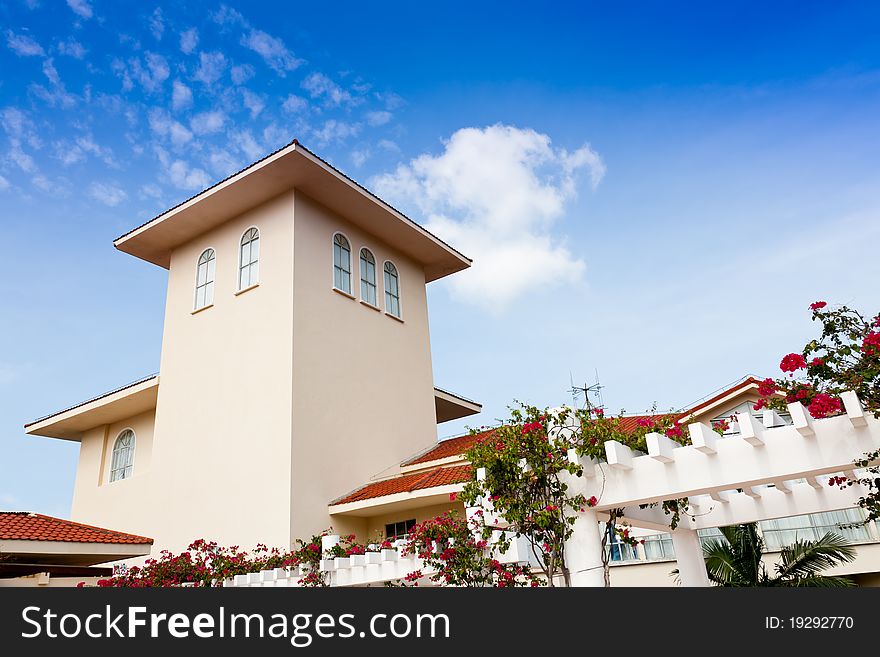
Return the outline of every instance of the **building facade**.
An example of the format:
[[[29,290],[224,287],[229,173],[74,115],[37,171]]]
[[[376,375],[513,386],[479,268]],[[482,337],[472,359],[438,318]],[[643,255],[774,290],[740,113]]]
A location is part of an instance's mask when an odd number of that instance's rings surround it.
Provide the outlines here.
[[[294,539],[328,528],[327,501],[413,453],[426,440],[436,440],[436,423],[478,412],[479,405],[434,387],[425,285],[469,266],[469,260],[295,142],[115,240],[116,248],[169,271],[159,374],[26,425],[29,434],[79,441],[81,445],[71,516],[74,520],[152,536],[158,549],[180,550],[201,536],[224,544],[289,546]]]

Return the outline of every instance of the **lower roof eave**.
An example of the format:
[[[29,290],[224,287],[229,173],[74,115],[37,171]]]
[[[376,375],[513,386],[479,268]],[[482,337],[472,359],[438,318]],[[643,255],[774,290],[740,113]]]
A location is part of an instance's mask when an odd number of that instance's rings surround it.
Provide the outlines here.
[[[450,502],[450,495],[461,492],[464,488],[465,482],[450,484],[408,492],[398,493],[341,504],[330,504],[327,512],[332,516],[373,517],[393,512],[436,505]]]

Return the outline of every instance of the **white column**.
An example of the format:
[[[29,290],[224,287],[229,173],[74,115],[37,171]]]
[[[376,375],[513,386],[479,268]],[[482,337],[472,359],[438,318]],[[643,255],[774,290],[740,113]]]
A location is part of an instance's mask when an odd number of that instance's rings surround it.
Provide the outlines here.
[[[674,548],[678,565],[679,575],[682,585],[686,587],[707,587],[711,585],[707,574],[701,544],[696,530],[678,529],[671,533]]]
[[[573,527],[573,533],[565,545],[565,556],[570,574],[572,587],[604,587],[604,573],[602,561],[602,549],[597,512],[591,509],[587,509],[580,513]]]

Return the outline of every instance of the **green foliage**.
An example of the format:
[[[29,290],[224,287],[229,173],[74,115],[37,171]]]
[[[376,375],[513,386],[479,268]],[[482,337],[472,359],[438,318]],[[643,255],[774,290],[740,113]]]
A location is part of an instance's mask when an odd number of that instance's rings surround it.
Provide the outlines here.
[[[605,460],[604,441],[615,440],[635,450],[646,451],[646,435],[653,431],[663,433],[683,445],[687,436],[668,414],[642,418],[634,429],[624,426],[620,418],[606,417],[602,409],[582,410],[565,409],[552,411],[527,405],[512,408],[508,421],[493,431],[486,433],[466,454],[473,467],[485,469],[485,479],[471,481],[464,488],[462,496],[467,505],[484,507],[483,537],[488,538],[493,531],[492,517],[504,518],[514,536],[527,538],[544,572],[546,582],[552,587],[558,573],[568,585],[569,577],[565,559],[565,543],[572,533],[577,514],[601,502],[597,497],[586,498],[569,493],[568,479],[583,475],[582,467],[567,456],[571,449],[579,455]],[[617,528],[616,523],[622,515],[622,509],[607,509],[609,530],[603,538],[603,547],[609,535],[616,533],[625,542],[634,541],[626,528]],[[663,507],[671,515],[674,528],[687,505],[687,500],[669,500]],[[607,581],[607,554],[605,565]]]
[[[867,411],[880,419],[880,314],[868,319],[857,311],[846,306],[829,307],[827,303],[820,301],[811,304],[812,320],[821,324],[821,332],[818,338],[809,341],[799,353],[791,353],[782,358],[780,367],[785,375],[779,378],[764,380],[759,389],[762,397],[755,406],[756,410],[764,407],[785,410],[786,403],[801,402],[806,406],[812,417],[819,419],[843,412],[839,394],[849,390],[854,391]],[[880,520],[880,468],[876,465],[880,459],[880,451],[875,451],[855,460],[855,467],[867,470],[867,474],[855,480],[848,480],[844,477],[833,478],[831,484],[844,487],[860,483],[869,491],[857,502],[867,513],[865,522]]]
[[[703,549],[708,575],[711,581],[721,587],[850,587],[855,585],[848,577],[823,576],[821,572],[855,559],[855,551],[841,535],[829,532],[816,541],[800,540],[782,549],[773,575],[768,573],[762,560],[764,545],[755,523],[720,528],[724,539],[711,541],[704,545]]]

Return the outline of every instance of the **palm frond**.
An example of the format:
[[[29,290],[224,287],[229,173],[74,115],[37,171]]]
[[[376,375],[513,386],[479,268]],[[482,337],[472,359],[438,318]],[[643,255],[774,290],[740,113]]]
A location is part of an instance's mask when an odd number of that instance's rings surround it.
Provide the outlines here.
[[[781,550],[779,562],[776,566],[776,577],[781,580],[802,579],[815,577],[824,570],[855,560],[856,553],[845,538],[832,532],[828,532],[817,540],[799,540]]]

